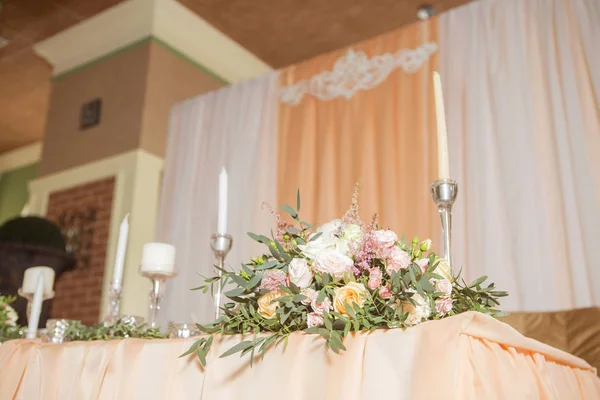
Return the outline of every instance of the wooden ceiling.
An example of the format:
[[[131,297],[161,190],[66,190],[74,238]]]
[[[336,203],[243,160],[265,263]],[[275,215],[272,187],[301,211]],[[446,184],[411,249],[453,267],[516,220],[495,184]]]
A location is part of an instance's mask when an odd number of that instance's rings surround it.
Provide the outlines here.
[[[178,0],[183,4],[273,67],[278,68],[378,35],[415,21],[417,8],[424,3],[420,0]],[[104,10],[123,0],[0,0],[3,4],[0,13],[0,36],[8,40],[8,44],[0,49],[0,153],[40,140],[43,134],[49,96],[51,67],[33,53],[32,45]],[[466,3],[471,0],[438,0],[430,2],[438,13]]]

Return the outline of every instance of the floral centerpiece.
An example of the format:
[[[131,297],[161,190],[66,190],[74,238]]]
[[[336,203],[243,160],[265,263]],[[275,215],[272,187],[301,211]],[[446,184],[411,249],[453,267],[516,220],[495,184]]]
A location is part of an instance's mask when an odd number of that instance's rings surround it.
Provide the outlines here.
[[[11,305],[16,300],[16,296],[4,296],[0,295],[0,342],[21,337],[22,333],[22,328],[17,325],[18,318],[18,314]]]
[[[399,239],[394,231],[378,228],[376,214],[368,226],[360,220],[358,210],[358,190],[355,190],[351,207],[341,219],[332,221],[316,229],[299,218],[300,202],[299,193],[296,210],[288,205],[281,208],[290,215],[296,224],[289,224],[271,209],[277,220],[277,231],[270,237],[249,233],[249,237],[267,246],[268,253],[243,264],[239,271],[222,270],[221,276],[207,277],[204,284],[196,289],[212,292],[214,284],[225,285],[232,282],[233,288],[223,294],[232,301],[224,305],[222,317],[205,326],[198,325],[199,329],[209,334],[196,341],[184,355],[195,353],[204,366],[215,334],[259,334],[252,340],[245,340],[225,352],[222,357],[237,353],[250,354],[252,360],[256,353],[263,353],[271,346],[285,341],[292,332],[302,331],[323,336],[327,347],[337,353],[345,349],[343,339],[351,332],[379,329],[407,328],[428,320],[440,319],[468,311],[477,311],[498,316],[498,299],[507,293],[495,290],[493,284],[482,286],[487,277],[482,277],[469,284],[454,276],[447,262],[430,251],[432,241],[415,238],[408,242]]]

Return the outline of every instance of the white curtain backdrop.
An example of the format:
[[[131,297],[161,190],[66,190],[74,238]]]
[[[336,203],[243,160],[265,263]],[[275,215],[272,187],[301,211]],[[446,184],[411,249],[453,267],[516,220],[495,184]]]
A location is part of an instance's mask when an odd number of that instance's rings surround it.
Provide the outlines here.
[[[175,245],[177,250],[176,260],[180,275],[168,282],[160,317],[163,325],[167,322],[207,322],[213,319],[212,297],[190,289],[203,283],[200,275],[213,276],[214,257],[210,247],[210,236],[217,231],[218,174],[222,166],[226,166],[229,176],[229,216],[228,231],[233,237],[233,247],[227,259],[229,265],[238,269],[241,262],[262,253],[248,236],[247,232],[268,232],[273,223],[270,213],[260,208],[263,200],[274,204],[276,200],[277,120],[277,72],[259,78],[224,88],[178,104],[172,111],[170,123],[157,232],[157,240]]]
[[[485,273],[512,295],[502,304],[505,310],[541,311],[600,305],[600,2],[596,0],[486,0],[472,3],[440,16],[440,66],[447,112],[451,158],[451,174],[459,181],[459,193],[456,205],[454,235],[455,267],[464,266],[468,278]]]

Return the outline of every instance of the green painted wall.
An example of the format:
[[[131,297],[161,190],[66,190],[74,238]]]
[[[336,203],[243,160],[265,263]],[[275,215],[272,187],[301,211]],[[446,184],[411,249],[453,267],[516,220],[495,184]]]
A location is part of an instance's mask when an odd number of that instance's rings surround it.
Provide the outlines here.
[[[28,199],[28,183],[37,176],[38,164],[36,163],[28,166],[7,171],[0,174],[0,225],[12,218],[19,216]]]

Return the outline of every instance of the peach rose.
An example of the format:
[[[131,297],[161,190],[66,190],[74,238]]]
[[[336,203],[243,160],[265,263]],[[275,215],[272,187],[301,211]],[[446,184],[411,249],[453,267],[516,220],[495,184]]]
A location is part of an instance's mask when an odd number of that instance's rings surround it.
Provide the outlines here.
[[[349,282],[346,286],[335,289],[334,306],[334,310],[343,315],[349,316],[349,314],[344,303],[345,303],[351,306],[355,303],[362,308],[368,296],[368,292],[364,285],[356,282]]]
[[[266,319],[270,319],[274,317],[276,311],[279,306],[279,302],[274,302],[272,301],[287,294],[281,290],[276,290],[264,294],[259,297],[257,301],[258,303],[258,312],[262,317]]]

